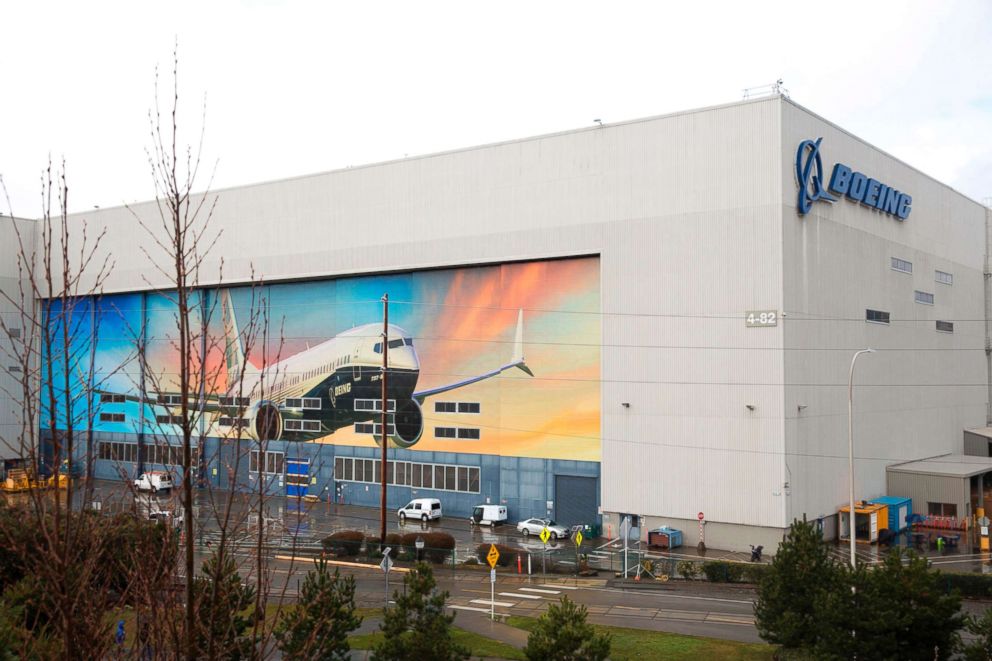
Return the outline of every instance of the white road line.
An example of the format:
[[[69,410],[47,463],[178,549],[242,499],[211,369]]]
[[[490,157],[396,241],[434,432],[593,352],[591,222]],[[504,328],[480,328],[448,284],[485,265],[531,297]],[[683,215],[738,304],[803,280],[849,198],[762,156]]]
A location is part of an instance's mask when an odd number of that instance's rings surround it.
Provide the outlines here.
[[[490,605],[491,604],[496,606],[505,607],[509,608],[514,606],[515,604],[511,602],[506,602],[492,601],[480,599],[475,599],[468,602],[471,603]]]
[[[460,610],[479,612],[489,614],[491,611],[487,608],[480,608],[468,606],[449,605],[447,606],[449,609]]]
[[[560,585],[550,585],[546,584],[539,587],[546,588],[555,588],[559,589],[576,590],[580,588],[574,586]]]
[[[525,594],[510,592],[500,592],[499,595],[500,596],[529,599],[534,600],[538,600],[544,598],[537,595]]]
[[[518,590],[525,592],[532,592],[536,593],[556,595],[557,594],[561,594],[560,590],[549,590],[533,588],[526,587],[522,587]]]

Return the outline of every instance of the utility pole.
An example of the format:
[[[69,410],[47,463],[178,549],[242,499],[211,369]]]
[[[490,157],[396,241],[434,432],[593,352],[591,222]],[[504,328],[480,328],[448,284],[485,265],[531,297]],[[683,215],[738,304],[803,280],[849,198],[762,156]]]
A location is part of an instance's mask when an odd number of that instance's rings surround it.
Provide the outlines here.
[[[381,372],[381,430],[380,439],[382,452],[381,457],[380,541],[384,546],[386,539],[387,475],[387,453],[388,437],[387,433],[388,407],[388,375],[388,292],[382,296],[383,311],[382,354],[383,358]]]

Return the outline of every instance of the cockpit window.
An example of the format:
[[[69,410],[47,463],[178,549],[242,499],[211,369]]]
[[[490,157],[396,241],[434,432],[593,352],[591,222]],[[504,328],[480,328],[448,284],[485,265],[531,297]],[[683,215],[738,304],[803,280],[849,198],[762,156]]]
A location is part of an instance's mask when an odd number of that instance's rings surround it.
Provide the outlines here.
[[[413,346],[413,342],[412,338],[404,338],[405,344],[412,347]]]
[[[390,340],[388,343],[388,347],[391,349],[402,347],[404,345],[404,341],[401,337],[400,339]]]
[[[374,352],[378,354],[382,354],[382,344],[381,342],[379,343],[375,343],[374,348]]]

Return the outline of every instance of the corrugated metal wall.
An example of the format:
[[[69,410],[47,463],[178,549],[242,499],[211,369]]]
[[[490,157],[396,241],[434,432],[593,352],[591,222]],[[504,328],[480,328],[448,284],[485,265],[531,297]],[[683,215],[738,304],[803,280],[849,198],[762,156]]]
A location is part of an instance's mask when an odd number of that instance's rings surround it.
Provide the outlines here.
[[[20,441],[22,429],[22,386],[24,374],[20,369],[20,357],[24,352],[21,342],[30,332],[25,327],[18,309],[21,301],[19,283],[20,274],[18,268],[21,243],[25,246],[25,252],[30,256],[35,240],[35,222],[25,220],[15,220],[8,216],[0,216],[0,290],[7,294],[0,297],[0,314],[7,329],[17,329],[21,338],[12,338],[0,329],[0,459],[18,458],[23,454]],[[33,304],[30,286],[25,286],[24,306],[29,309]],[[17,306],[7,300],[7,296],[17,302]]]
[[[928,502],[957,504],[958,518],[972,514],[970,506],[970,478],[909,473],[890,470],[886,472],[888,494],[912,498],[913,513],[925,515],[928,513]]]

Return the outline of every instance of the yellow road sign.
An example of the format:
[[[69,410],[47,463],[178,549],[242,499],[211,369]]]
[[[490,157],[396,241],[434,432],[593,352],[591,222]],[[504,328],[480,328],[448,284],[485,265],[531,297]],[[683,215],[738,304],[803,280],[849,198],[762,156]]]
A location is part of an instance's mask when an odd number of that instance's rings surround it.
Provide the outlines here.
[[[546,544],[550,536],[550,532],[548,528],[544,527],[541,532],[539,536],[541,541]]]
[[[577,531],[574,537],[575,542],[576,546],[580,546],[583,540],[583,537],[581,531]]]
[[[487,560],[491,567],[494,569],[500,556],[500,554],[494,544],[491,544],[490,549],[487,555]]]

